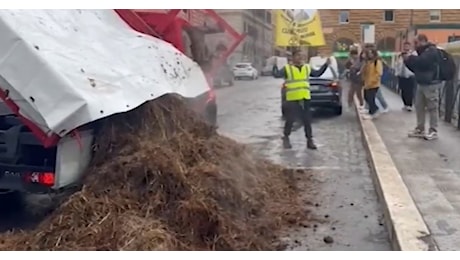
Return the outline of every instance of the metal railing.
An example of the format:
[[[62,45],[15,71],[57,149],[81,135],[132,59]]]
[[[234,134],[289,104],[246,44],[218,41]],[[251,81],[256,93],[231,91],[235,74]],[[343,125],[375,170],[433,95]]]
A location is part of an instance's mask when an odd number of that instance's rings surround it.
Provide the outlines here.
[[[451,123],[459,129],[460,129],[460,122],[459,117],[460,111],[459,100],[460,80],[459,78],[460,74],[458,70],[456,74],[452,81],[448,81],[444,83],[440,91],[439,106],[440,117],[442,117],[445,122]],[[459,68],[460,62],[460,56],[454,56],[454,59],[458,69]]]

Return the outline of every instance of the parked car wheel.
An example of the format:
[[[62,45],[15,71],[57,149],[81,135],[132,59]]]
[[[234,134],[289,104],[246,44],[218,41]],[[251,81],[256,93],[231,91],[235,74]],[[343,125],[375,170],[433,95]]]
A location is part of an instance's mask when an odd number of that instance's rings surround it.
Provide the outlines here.
[[[342,106],[341,106],[334,108],[334,114],[338,116],[342,115]]]

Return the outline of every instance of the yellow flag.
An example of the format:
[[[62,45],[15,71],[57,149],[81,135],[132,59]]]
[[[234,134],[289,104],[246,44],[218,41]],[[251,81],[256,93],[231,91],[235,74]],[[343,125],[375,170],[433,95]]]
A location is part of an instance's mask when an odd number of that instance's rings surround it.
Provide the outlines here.
[[[324,46],[325,42],[318,10],[314,9],[286,9],[284,10],[276,10],[275,15],[275,42],[276,46],[282,47],[310,46],[314,47],[319,46]]]

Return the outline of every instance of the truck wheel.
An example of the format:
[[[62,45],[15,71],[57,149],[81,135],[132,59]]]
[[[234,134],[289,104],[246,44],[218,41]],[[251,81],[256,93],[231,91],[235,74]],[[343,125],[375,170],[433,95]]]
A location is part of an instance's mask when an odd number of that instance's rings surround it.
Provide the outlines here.
[[[5,212],[9,210],[14,210],[14,211],[22,209],[21,205],[20,194],[17,192],[12,192],[1,190],[0,191],[0,212],[5,211]]]

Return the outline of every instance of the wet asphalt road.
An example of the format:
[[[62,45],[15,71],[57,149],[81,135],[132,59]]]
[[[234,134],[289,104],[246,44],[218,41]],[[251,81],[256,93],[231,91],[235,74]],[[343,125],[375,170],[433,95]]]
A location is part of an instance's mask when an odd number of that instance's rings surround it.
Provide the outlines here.
[[[383,213],[377,198],[370,175],[370,171],[366,158],[366,153],[362,145],[359,127],[354,111],[345,108],[342,116],[337,117],[324,110],[316,112],[313,126],[314,136],[319,149],[315,151],[307,150],[302,127],[291,135],[293,150],[283,150],[281,139],[283,122],[280,115],[280,92],[281,80],[264,77],[254,81],[237,81],[233,87],[224,87],[217,90],[219,132],[243,143],[250,144],[253,149],[277,163],[287,166],[312,169],[315,189],[306,191],[302,196],[306,206],[322,222],[289,230],[286,239],[289,245],[288,250],[390,250],[388,235],[383,224]],[[333,243],[324,243],[325,236],[333,237]],[[298,184],[301,189],[304,184],[301,179]]]

